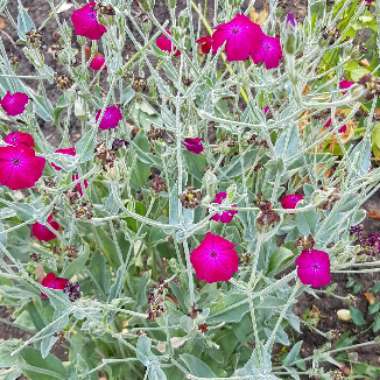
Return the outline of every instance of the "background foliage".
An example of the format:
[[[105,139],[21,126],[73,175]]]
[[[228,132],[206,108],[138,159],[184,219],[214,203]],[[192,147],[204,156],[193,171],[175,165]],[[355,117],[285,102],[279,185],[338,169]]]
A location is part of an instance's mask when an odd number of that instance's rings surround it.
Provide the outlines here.
[[[168,1],[168,18],[163,24],[156,18],[152,1],[107,1],[115,10],[115,16],[101,16],[108,29],[99,46],[93,41],[91,51],[103,50],[108,70],[94,75],[87,68],[85,49],[89,42],[81,37],[73,37],[70,21],[59,13],[65,2],[48,0],[60,37],[57,58],[72,86],[56,90],[56,99],[48,99],[47,88],[56,82],[56,72],[45,63],[43,52],[28,39],[27,33],[44,26],[35,24],[20,1],[17,20],[11,17],[5,0],[1,1],[0,10],[17,28],[20,49],[35,69],[32,75],[21,75],[11,61],[0,37],[0,90],[25,91],[33,102],[16,126],[2,113],[1,128],[4,133],[15,128],[34,134],[40,154],[65,169],[58,173],[49,167],[34,191],[13,192],[0,188],[0,285],[1,303],[15,308],[16,323],[34,333],[27,341],[11,340],[0,344],[0,366],[5,380],[15,379],[22,374],[31,379],[97,379],[100,372],[110,379],[270,379],[317,375],[330,378],[322,363],[334,362],[331,346],[307,358],[300,358],[301,341],[293,341],[294,332],[300,332],[300,320],[291,307],[303,292],[315,293],[296,281],[294,261],[300,250],[297,240],[312,235],[316,247],[329,252],[334,272],[340,272],[362,261],[349,233],[350,227],[361,222],[366,215],[360,206],[376,191],[380,175],[376,162],[380,145],[376,115],[377,95],[367,100],[365,87],[358,84],[344,94],[337,85],[343,76],[356,82],[367,73],[378,76],[378,26],[380,3],[371,9],[360,0],[336,1],[332,6],[323,1],[309,0],[305,19],[290,29],[278,3],[272,0],[263,27],[268,34],[280,34],[285,56],[281,68],[269,71],[248,62],[227,64],[221,55],[199,55],[196,39],[210,27],[230,19],[239,11],[248,13],[252,9],[235,1],[216,1],[208,12],[192,1],[177,5],[175,1]],[[241,261],[238,273],[231,282],[215,285],[195,281],[188,255],[209,230],[215,232],[236,243]],[[41,269],[80,281],[82,297],[72,304],[64,293],[43,288],[37,280]],[[227,191],[229,204],[237,205],[238,213],[231,225],[219,225],[210,220],[210,206],[216,191]],[[30,237],[30,224],[36,221],[45,222],[52,210],[63,228],[56,241],[42,245]],[[116,103],[121,105],[125,116],[118,130],[99,131],[95,119],[96,110]],[[75,144],[78,154],[74,160],[53,153],[56,148],[45,138],[41,123],[52,125],[60,138],[58,146],[70,146],[74,126],[82,135]],[[324,117],[335,116],[337,109],[345,111],[345,123],[354,122],[354,133],[346,139],[337,132],[339,125],[323,130]],[[182,55],[175,58],[159,50],[153,42],[168,27]],[[269,226],[257,225],[261,200],[270,201],[281,221]],[[74,202],[68,197],[74,171],[90,182],[83,198]],[[283,193],[304,192],[304,204],[291,214],[278,203]],[[196,209],[184,208],[179,198],[189,186],[202,190],[202,202]],[[183,137],[203,136],[206,148],[203,155],[193,155],[182,148]],[[50,351],[63,334],[69,353],[63,362]],[[289,347],[281,359],[271,355],[274,343]],[[165,191],[155,192],[152,182],[158,172],[165,184]],[[106,164],[98,149],[103,148],[111,155],[112,163]],[[115,152],[112,145],[116,138],[129,141]],[[168,138],[152,139],[152,130],[161,129]],[[164,307],[157,317],[147,317],[157,305]],[[339,32],[332,41],[323,34],[336,28]],[[368,29],[370,38],[360,42],[359,33]],[[273,115],[267,118],[262,109],[268,104]],[[47,301],[39,298],[42,290],[50,297]],[[74,259],[67,253],[73,248],[77,253]],[[33,252],[39,256],[38,262],[30,260]]]

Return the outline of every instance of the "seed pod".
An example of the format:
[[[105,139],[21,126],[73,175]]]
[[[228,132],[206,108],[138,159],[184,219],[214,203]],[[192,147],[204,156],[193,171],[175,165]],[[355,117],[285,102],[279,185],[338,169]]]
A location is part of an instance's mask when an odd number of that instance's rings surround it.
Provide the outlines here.
[[[183,193],[180,198],[182,204],[184,208],[188,208],[193,209],[199,206],[202,196],[201,190],[192,188],[193,187],[189,187]]]

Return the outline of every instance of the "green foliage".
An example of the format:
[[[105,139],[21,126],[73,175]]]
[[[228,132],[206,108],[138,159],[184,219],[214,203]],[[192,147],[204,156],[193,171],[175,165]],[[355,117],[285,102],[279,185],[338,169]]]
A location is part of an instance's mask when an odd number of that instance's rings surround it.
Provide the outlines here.
[[[48,90],[55,80],[55,70],[46,64],[41,47],[33,46],[27,33],[39,29],[20,0],[15,27],[23,53],[35,70],[25,78],[10,60],[0,34],[0,96],[7,90],[26,92],[32,101],[25,113],[15,120],[1,113],[1,131],[6,133],[16,128],[34,135],[37,153],[48,160],[43,179],[31,191],[15,192],[0,188],[0,285],[1,303],[12,308],[16,316],[31,333],[27,341],[11,340],[0,343],[0,375],[9,380],[23,375],[32,380],[69,379],[96,379],[103,373],[110,380],[134,379],[165,380],[212,378],[257,379],[300,378],[300,371],[306,376],[324,376],[323,362],[335,363],[333,350],[352,346],[356,338],[348,337],[306,359],[302,358],[301,322],[315,330],[320,318],[307,308],[301,320],[291,308],[304,291],[317,294],[299,283],[294,262],[307,238],[314,238],[316,248],[328,251],[333,270],[343,271],[360,260],[349,233],[350,226],[358,224],[366,217],[361,205],[375,191],[380,179],[380,170],[373,162],[380,157],[380,129],[373,119],[379,105],[376,96],[368,99],[365,86],[357,83],[345,93],[338,89],[343,77],[357,82],[367,73],[377,76],[378,56],[376,17],[358,0],[338,1],[331,7],[320,1],[310,1],[305,20],[292,29],[281,20],[279,7],[273,1],[264,28],[270,34],[280,33],[281,41],[289,41],[280,69],[268,70],[249,61],[226,63],[223,54],[200,55],[195,41],[209,26],[208,14],[189,1],[180,13],[174,1],[167,2],[168,20],[162,25],[155,15],[154,1],[139,1],[139,16],[132,1],[113,0],[104,3],[112,6],[116,14],[99,16],[109,30],[98,43],[73,36],[69,19],[57,13],[57,2],[47,1],[60,38],[57,62],[73,82],[71,88],[56,90],[54,105]],[[231,281],[210,285],[196,279],[188,256],[209,230],[234,242],[240,258],[239,269]],[[80,284],[81,298],[73,302],[65,292],[41,287],[41,274],[53,272]],[[30,237],[30,225],[36,221],[44,223],[53,211],[62,228],[54,241],[42,243]],[[116,130],[97,130],[96,112],[111,104],[121,104],[124,118]],[[368,313],[374,318],[368,323],[360,309],[351,306],[352,322],[358,327],[370,327],[375,334],[380,331],[379,302],[370,306]],[[235,13],[249,11],[238,1],[216,2],[215,18],[219,24],[231,18]],[[174,57],[156,48],[155,39],[168,27],[182,55]],[[103,51],[108,69],[98,74],[90,71],[86,59],[86,46],[92,53]],[[295,210],[284,210],[279,201],[284,193],[304,193],[304,200]],[[233,206],[238,212],[228,225],[210,220],[211,207],[220,212]],[[204,153],[197,155],[184,149],[183,138],[197,136],[204,140]],[[187,188],[199,189],[202,195],[195,208],[188,208],[181,199]],[[90,183],[83,196],[74,198],[72,177],[76,174]],[[75,157],[52,153],[59,147],[73,146],[72,129],[79,130]],[[51,352],[62,334],[69,352],[64,362]],[[378,369],[356,363],[356,372],[376,379]],[[55,127],[57,146],[53,146],[42,126],[42,120]],[[355,39],[365,27],[373,31],[370,38],[359,46]],[[213,198],[218,191],[227,191],[226,204],[212,205]],[[340,36],[329,42],[323,36],[325,31],[336,26]],[[273,223],[262,222],[265,202],[269,202],[269,216],[275,216]],[[363,290],[353,279],[348,285],[356,295]],[[280,359],[273,354],[275,344],[286,352]],[[0,0],[0,14],[9,16],[6,2]],[[331,128],[322,128],[329,116],[333,119]],[[344,122],[348,127],[347,135],[338,131]],[[50,167],[51,162],[63,168],[59,172]],[[268,104],[271,115],[261,111]],[[372,289],[375,294],[380,292],[378,283]],[[363,56],[358,47],[368,48]],[[364,113],[358,120],[357,111]]]

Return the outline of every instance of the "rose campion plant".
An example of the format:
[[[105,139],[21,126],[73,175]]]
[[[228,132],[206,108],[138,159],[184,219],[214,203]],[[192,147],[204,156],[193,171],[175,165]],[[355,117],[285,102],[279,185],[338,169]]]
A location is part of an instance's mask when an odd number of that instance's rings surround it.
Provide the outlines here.
[[[97,6],[95,2],[90,2],[78,9],[77,9],[72,13],[71,18],[72,23],[74,28],[74,33],[79,36],[84,36],[91,40],[99,40],[106,33],[107,29],[103,24],[99,22],[98,17],[98,13],[96,7]]]
[[[1,2],[0,17],[9,20],[7,32],[17,43],[11,48],[4,33],[0,57],[1,136],[0,153],[0,306],[9,309],[18,327],[28,330],[27,338],[0,342],[0,378],[61,379],[158,380],[320,378],[335,377],[331,363],[344,363],[340,352],[353,350],[350,342],[331,340],[324,326],[320,326],[322,345],[304,358],[305,323],[296,302],[303,301],[302,309],[313,306],[313,296],[326,298],[336,293],[336,273],[369,273],[380,270],[377,261],[358,247],[365,235],[350,235],[350,226],[359,226],[367,215],[361,206],[377,189],[380,173],[375,154],[379,141],[376,111],[380,94],[377,73],[379,51],[374,37],[356,45],[359,32],[377,23],[373,8],[354,0],[317,3],[302,14],[288,14],[289,4],[272,1],[268,14],[253,11],[254,2],[211,1],[209,10],[195,2],[157,2],[143,1],[51,2],[41,21],[26,9],[26,2]],[[43,34],[38,45],[39,31],[55,30],[54,46],[48,46],[50,39]],[[375,234],[365,238],[373,250],[378,244]],[[15,63],[15,48],[23,63]],[[371,344],[361,335],[360,345]],[[56,353],[65,348],[64,358]]]
[[[316,288],[325,287],[331,283],[330,264],[329,256],[326,252],[314,249],[302,251],[296,260],[298,275],[302,283],[306,285],[310,285]]]
[[[99,124],[99,128],[104,130],[116,128],[119,124],[123,117],[120,107],[117,105],[110,105],[112,106],[107,106]],[[98,122],[99,119],[101,114],[101,110],[98,110],[96,114],[96,121]]]
[[[104,55],[100,53],[96,53],[92,59],[91,60],[89,66],[92,70],[97,71],[98,71],[105,68],[105,59]]]
[[[24,93],[22,92],[18,92],[12,93],[9,91],[7,91],[3,98],[0,100],[0,104],[5,113],[10,116],[16,116],[20,115],[24,112],[27,105],[29,101],[29,97]]]
[[[210,283],[224,281],[228,281],[238,269],[239,258],[233,243],[217,235],[208,232],[200,245],[191,252],[191,262],[194,268],[197,278]]]
[[[35,144],[33,136],[28,133],[17,131],[13,132],[11,132],[7,134],[4,138],[4,142],[5,142],[10,145],[17,146],[26,146],[31,148],[35,148]]]
[[[36,155],[33,149],[25,145],[0,147],[0,184],[7,187],[12,190],[18,190],[32,188],[41,177],[45,166],[45,158]]]
[[[50,228],[49,228],[45,225],[38,222],[36,222],[32,225],[31,232],[33,236],[34,237],[39,240],[47,242],[56,239],[56,234],[52,231],[56,230],[57,232],[60,228],[60,226],[58,222],[54,220],[53,216],[49,215],[47,222]]]

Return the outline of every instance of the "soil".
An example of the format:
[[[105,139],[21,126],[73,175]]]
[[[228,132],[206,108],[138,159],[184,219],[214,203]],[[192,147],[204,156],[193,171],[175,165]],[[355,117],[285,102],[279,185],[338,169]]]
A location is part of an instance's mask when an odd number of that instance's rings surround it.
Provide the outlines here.
[[[318,310],[320,315],[320,321],[317,328],[323,332],[335,331],[339,335],[348,332],[359,335],[358,343],[375,339],[370,329],[365,330],[356,328],[354,324],[339,321],[336,315],[336,310],[348,307],[342,300],[331,296],[322,295],[317,300],[306,294],[295,307],[296,313],[301,316],[314,305],[314,311]],[[10,21],[0,17],[0,33],[9,55],[17,57],[19,61],[19,74],[32,75],[34,71],[33,67],[23,57],[17,44],[17,37]],[[13,338],[27,339],[31,334],[12,325],[11,311],[0,306],[0,340],[5,340]],[[47,22],[42,31],[43,37],[42,49],[45,53],[46,63],[52,67],[58,72],[62,72],[63,68],[58,65],[53,55],[49,53],[49,49],[57,42],[56,27],[53,20]],[[304,343],[301,352],[304,357],[309,356],[316,349],[324,345],[327,341],[324,337],[306,327],[302,327],[302,336],[295,338],[298,340],[302,339]],[[24,7],[28,8],[30,14],[36,25],[41,25],[51,10],[46,0],[22,0]],[[370,231],[380,231],[380,195],[376,195],[366,204],[365,209],[372,211],[374,215],[378,214],[379,218],[365,220],[365,230]],[[285,14],[289,11],[293,12],[299,20],[306,15],[307,5],[307,0],[299,0],[285,1],[279,0]],[[359,355],[359,360],[380,367],[380,345],[376,347],[364,348],[356,351]],[[343,297],[351,293],[351,290],[346,287],[347,281],[347,276],[335,276],[334,280],[337,284],[336,294]],[[161,22],[168,18],[168,13],[166,2],[157,0],[155,10],[156,16]],[[41,126],[49,140],[53,143],[59,143],[53,126],[40,120]],[[380,276],[370,275],[362,275],[355,278],[363,284],[363,289],[367,289],[372,286],[374,282],[380,280]],[[363,313],[367,317],[368,304],[363,296],[359,295],[356,299],[355,304]],[[67,357],[64,346],[56,345],[54,353],[63,360]],[[17,16],[17,1],[8,1],[8,7],[15,20]],[[48,97],[54,101],[57,97],[57,92],[55,84],[48,86]],[[257,14],[266,10],[265,0],[256,0],[255,5]],[[59,18],[68,20],[72,10],[69,10],[60,14]],[[184,0],[177,0],[177,11],[183,9]],[[212,8],[208,10],[212,15]]]

